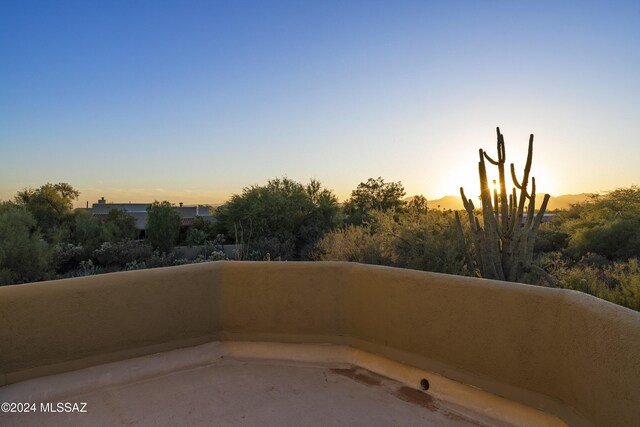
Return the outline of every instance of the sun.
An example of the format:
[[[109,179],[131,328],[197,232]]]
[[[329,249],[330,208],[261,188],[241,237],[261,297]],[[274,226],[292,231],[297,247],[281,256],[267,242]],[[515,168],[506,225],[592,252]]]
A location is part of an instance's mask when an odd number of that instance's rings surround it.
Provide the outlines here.
[[[480,192],[479,180],[477,168],[470,167],[463,162],[459,162],[450,166],[445,173],[438,177],[438,189],[439,197],[446,196],[460,196],[460,186],[464,189],[465,194],[467,198],[471,198],[475,203],[478,199]]]
[[[477,162],[475,160],[475,167],[471,166],[473,159],[465,161],[460,161],[449,166],[446,171],[442,175],[438,177],[436,189],[438,197],[447,196],[460,196],[460,187],[463,187],[466,197],[470,199],[477,205],[480,195],[480,183]],[[532,187],[532,177],[536,177],[536,193],[539,198],[543,194],[554,194],[553,178],[543,166],[534,167],[535,169],[529,178],[528,189],[530,191]],[[487,163],[486,165],[489,187],[492,197],[495,189],[500,194],[499,172],[497,167]],[[505,165],[505,187],[508,198],[515,186],[512,180],[509,165]],[[516,170],[517,179],[522,179],[522,171]],[[516,189],[518,196],[521,190]]]

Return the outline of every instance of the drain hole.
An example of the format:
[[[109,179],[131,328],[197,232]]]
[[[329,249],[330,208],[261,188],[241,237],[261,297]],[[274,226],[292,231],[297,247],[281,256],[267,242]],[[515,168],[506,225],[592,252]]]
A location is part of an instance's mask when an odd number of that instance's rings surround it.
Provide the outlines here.
[[[420,388],[423,390],[428,390],[430,385],[428,380],[425,378],[423,378],[420,382]]]

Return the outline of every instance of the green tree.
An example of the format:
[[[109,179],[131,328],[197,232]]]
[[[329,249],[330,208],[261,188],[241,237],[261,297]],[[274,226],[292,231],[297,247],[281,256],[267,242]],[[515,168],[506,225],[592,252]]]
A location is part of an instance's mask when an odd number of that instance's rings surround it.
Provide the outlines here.
[[[147,237],[152,247],[164,253],[172,251],[177,241],[179,235],[181,223],[181,218],[177,210],[167,201],[160,202],[156,201],[147,208],[148,215],[146,230]]]
[[[186,236],[185,243],[190,246],[198,245],[202,245],[209,241],[214,241],[216,238],[216,228],[214,224],[199,216],[197,216],[188,230]]]
[[[53,260],[57,272],[64,275],[77,269],[84,262],[95,261],[94,252],[100,248],[106,242],[118,242],[130,240],[138,233],[135,227],[135,218],[123,211],[118,209],[111,210],[108,215],[106,221],[99,219],[82,209],[78,209],[72,214],[72,219],[67,226],[56,228],[56,235],[52,238],[55,243],[53,253]]]
[[[50,273],[50,252],[47,244],[41,237],[36,227],[36,222],[31,213],[22,207],[9,203],[1,203],[0,208],[0,285],[28,282],[46,279]]]
[[[54,184],[48,183],[37,189],[25,189],[17,193],[15,200],[16,204],[25,207],[32,215],[41,231],[49,241],[54,240],[59,228],[68,227],[73,219],[73,201],[77,199],[80,193],[67,183],[60,183]]]
[[[104,242],[108,240],[108,235],[106,226],[101,220],[92,216],[89,212],[82,210],[77,210],[74,214],[74,220],[71,229],[72,243],[82,247],[84,255],[82,259],[88,259],[93,251],[101,246]]]
[[[136,227],[136,219],[131,215],[122,209],[111,209],[107,215],[106,224],[107,233],[109,241],[114,242],[130,240],[135,239],[138,235],[138,231]]]
[[[570,235],[568,248],[570,253],[577,259],[584,256],[588,253],[596,253],[610,260],[625,261],[640,254],[640,187],[632,186],[628,188],[620,188],[603,195],[593,195],[588,202],[575,206],[561,217],[565,231]]]
[[[634,219],[640,217],[640,186],[635,185],[627,188],[619,188],[613,191],[609,192],[602,196],[596,194],[591,196],[591,202],[587,204],[587,208],[598,217],[604,219],[622,218],[625,219]]]
[[[344,209],[349,218],[349,222],[353,224],[361,224],[371,219],[371,212],[376,211],[385,212],[391,210],[396,211],[400,211],[405,207],[405,203],[402,199],[406,194],[401,182],[385,182],[380,176],[376,179],[370,178],[366,182],[360,183],[356,189],[352,191],[350,199],[345,202]]]
[[[337,198],[332,191],[323,187],[320,181],[313,179],[305,186],[305,193],[311,203],[311,207],[300,229],[300,240],[303,246],[301,249],[303,258],[307,258],[316,242],[328,232],[333,229],[338,225],[338,217],[339,207]]]
[[[264,186],[254,186],[244,189],[242,194],[233,195],[230,201],[218,209],[218,219],[224,233],[251,248],[259,249],[263,256],[268,252],[271,258],[291,259],[305,257],[306,249],[311,248],[314,242],[336,225],[338,209],[337,200],[330,190],[324,189],[318,181],[313,180],[306,186],[285,177],[271,180]]]

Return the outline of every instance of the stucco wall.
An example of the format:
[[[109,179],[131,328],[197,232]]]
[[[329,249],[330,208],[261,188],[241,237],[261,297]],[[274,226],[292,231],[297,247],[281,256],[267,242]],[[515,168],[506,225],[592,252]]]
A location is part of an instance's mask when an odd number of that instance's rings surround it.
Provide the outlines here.
[[[350,345],[382,354],[557,414],[572,424],[589,423],[596,425],[634,425],[640,417],[640,314],[576,292],[398,269],[343,263],[262,263],[220,262],[129,272],[0,288],[0,385],[33,377],[217,339],[265,340],[283,342],[327,342]]]

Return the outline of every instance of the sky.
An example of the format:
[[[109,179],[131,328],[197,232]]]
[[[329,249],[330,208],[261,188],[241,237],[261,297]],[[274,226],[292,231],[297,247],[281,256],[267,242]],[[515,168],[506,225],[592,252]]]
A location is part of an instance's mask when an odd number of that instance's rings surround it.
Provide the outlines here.
[[[173,202],[219,204],[248,186],[265,184],[269,179],[285,176],[304,183],[315,177],[344,201],[360,182],[379,176],[389,182],[401,181],[408,195],[423,194],[429,199],[458,194],[460,185],[470,194],[478,194],[477,165],[479,147],[495,155],[495,127],[499,125],[505,137],[507,161],[522,173],[529,134],[535,134],[533,166],[538,192],[555,195],[600,192],[640,184],[640,3],[636,1],[354,1],[71,1],[41,2],[0,0],[0,200],[11,200],[17,191],[51,182],[68,182],[82,193],[77,205],[94,204],[100,196],[114,202],[169,200]]]

